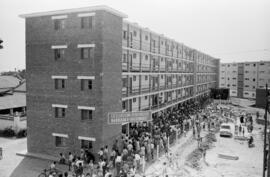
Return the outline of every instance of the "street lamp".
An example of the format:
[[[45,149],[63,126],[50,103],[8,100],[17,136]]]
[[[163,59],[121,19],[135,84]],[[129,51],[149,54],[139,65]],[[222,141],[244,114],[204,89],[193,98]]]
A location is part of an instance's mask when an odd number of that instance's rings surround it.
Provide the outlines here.
[[[0,37],[0,49],[3,49],[2,42],[3,44],[3,41]]]

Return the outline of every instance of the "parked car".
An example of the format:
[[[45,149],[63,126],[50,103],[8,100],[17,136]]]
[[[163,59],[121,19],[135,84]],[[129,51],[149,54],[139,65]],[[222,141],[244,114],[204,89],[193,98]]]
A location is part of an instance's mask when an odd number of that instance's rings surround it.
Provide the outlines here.
[[[231,132],[233,132],[231,124],[226,123],[222,123],[220,127],[220,136],[225,136],[232,137],[233,135],[233,133]]]

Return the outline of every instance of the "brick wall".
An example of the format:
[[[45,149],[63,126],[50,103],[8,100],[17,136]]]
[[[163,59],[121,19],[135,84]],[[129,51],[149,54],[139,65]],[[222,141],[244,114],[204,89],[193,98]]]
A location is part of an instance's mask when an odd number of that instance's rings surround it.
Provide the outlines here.
[[[28,151],[56,155],[60,152],[77,151],[80,149],[80,142],[77,136],[95,137],[97,141],[93,143],[95,152],[106,141],[120,133],[121,126],[110,126],[104,125],[107,120],[107,111],[121,111],[121,93],[119,85],[121,85],[121,49],[122,19],[105,11],[96,11],[93,30],[80,28],[80,19],[77,15],[77,13],[69,14],[66,20],[65,29],[58,31],[54,30],[53,21],[50,16],[36,17],[26,19],[26,52],[27,104],[28,126]],[[87,43],[95,43],[94,59],[90,60],[80,60],[80,51],[77,47],[77,44],[84,44]],[[80,75],[95,76],[95,80],[93,80],[93,89],[89,91],[80,91],[80,81],[76,77]],[[58,91],[54,90],[54,80],[50,77],[53,75],[64,75],[68,76],[65,91]],[[80,111],[76,106],[88,106],[95,107],[93,114],[93,120],[86,121],[82,121],[80,117]],[[52,133],[59,133],[68,134],[67,148],[56,148]],[[65,51],[65,58],[61,61],[55,61],[53,51],[51,45],[67,45],[68,47]],[[65,118],[61,119],[54,118],[54,112],[51,104],[61,104],[68,105]]]

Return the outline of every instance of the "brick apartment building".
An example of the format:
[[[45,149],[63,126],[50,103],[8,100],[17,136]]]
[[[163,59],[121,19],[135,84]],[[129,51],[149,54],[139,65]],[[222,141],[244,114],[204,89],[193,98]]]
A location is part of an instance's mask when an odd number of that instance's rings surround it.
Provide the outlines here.
[[[96,152],[100,147],[111,143],[120,134],[125,125],[107,125],[107,119],[108,112],[150,111],[154,114],[175,106],[179,106],[184,102],[209,94],[209,88],[218,88],[219,60],[175,41],[164,36],[151,31],[136,24],[123,20],[127,15],[106,6],[90,7],[29,14],[20,16],[26,19],[26,64],[27,78],[28,152],[56,155],[60,152],[77,151],[82,147],[91,148]]]
[[[270,84],[270,61],[260,61],[256,62],[252,62],[234,63],[221,63],[220,70],[220,87],[229,88],[230,90],[230,96],[238,97],[243,98],[248,98],[255,99],[256,97],[256,88],[260,89],[265,88],[266,83]]]

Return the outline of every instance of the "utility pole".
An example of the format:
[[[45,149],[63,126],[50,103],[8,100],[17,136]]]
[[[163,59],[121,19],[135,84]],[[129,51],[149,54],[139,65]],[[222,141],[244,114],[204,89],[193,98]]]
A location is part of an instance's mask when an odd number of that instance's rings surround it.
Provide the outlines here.
[[[266,168],[267,164],[266,165],[267,161],[266,146],[267,130],[267,107],[268,103],[267,105],[268,101],[268,86],[266,83],[266,100],[265,113],[264,117],[265,121],[263,122],[265,122],[264,137],[264,149],[263,164],[263,177],[265,177],[265,170],[267,170],[267,174],[269,175],[269,170]],[[269,162],[268,165],[269,167]]]
[[[267,177],[270,177],[270,153],[269,155],[270,151],[269,153],[270,148],[269,150],[270,145],[269,147],[270,143],[270,136],[268,135],[268,157],[265,158],[268,158],[267,167]],[[267,121],[268,108],[269,102],[269,98],[270,94],[269,93],[268,86],[266,83],[266,95],[267,93],[266,97],[266,101],[265,114],[266,118],[265,118]]]

